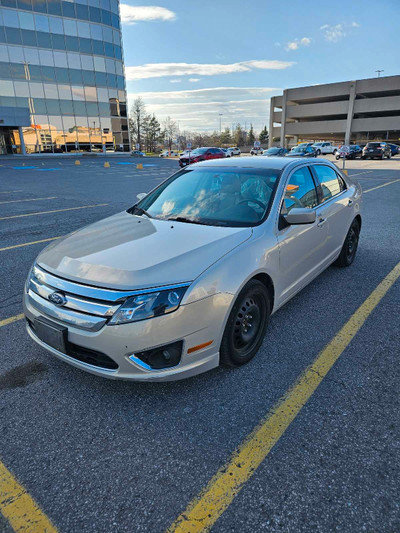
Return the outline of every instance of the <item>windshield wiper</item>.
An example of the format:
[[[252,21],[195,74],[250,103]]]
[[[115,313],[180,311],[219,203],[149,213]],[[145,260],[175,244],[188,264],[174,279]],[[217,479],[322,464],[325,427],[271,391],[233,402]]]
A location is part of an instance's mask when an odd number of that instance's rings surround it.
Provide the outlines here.
[[[166,219],[169,221],[174,221],[188,223],[203,225],[210,225],[210,224],[196,220],[184,217],[178,216],[179,217],[171,218]]]
[[[135,204],[135,205],[128,209],[128,213],[132,214],[145,215],[149,218],[153,218],[147,211],[140,207]]]

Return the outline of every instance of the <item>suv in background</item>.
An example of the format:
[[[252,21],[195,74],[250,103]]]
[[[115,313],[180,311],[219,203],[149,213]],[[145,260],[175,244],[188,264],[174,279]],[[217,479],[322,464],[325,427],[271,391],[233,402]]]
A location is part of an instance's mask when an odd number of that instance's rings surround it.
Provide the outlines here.
[[[336,155],[338,148],[335,146],[330,142],[318,142],[311,145],[316,149],[317,155],[326,154],[331,154]]]
[[[392,154],[390,146],[386,143],[382,142],[368,142],[366,146],[363,148],[362,155],[362,159],[367,159],[369,158],[374,159],[372,158],[382,159],[386,156],[389,160]]]
[[[262,155],[263,153],[263,149],[260,147],[254,147],[250,150],[250,154],[253,155]]]
[[[228,150],[232,156],[238,155],[239,156],[241,155],[241,151],[239,147],[229,147]]]
[[[225,154],[222,149],[218,148],[210,147],[202,147],[196,149],[185,155],[180,157],[179,162],[180,167],[182,168],[190,164],[195,163],[202,161],[213,159],[226,158]]]

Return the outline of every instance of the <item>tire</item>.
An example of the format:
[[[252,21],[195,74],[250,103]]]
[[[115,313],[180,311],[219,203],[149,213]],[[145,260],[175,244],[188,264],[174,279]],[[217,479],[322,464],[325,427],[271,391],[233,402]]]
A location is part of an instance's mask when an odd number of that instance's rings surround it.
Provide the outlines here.
[[[341,157],[337,155],[335,156],[336,160],[339,160],[340,158]]]
[[[271,309],[270,300],[268,290],[264,284],[257,280],[250,280],[239,293],[231,311],[227,322],[221,343],[220,350],[220,365],[228,367],[238,367],[243,365],[250,361],[256,354],[263,340],[269,320]]]
[[[388,154],[387,159],[391,159],[391,154]]]
[[[318,149],[316,153],[317,155],[321,155],[321,150]]]
[[[335,266],[340,267],[346,267],[350,266],[353,262],[357,251],[359,239],[360,229],[359,222],[355,219],[354,219],[343,244],[341,252],[338,258],[334,263]]]

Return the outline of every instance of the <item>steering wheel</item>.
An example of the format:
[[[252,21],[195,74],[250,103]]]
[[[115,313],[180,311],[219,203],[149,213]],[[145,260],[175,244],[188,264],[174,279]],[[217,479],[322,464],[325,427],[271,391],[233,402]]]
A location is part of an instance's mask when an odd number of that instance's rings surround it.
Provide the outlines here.
[[[241,201],[236,205],[240,205],[244,203],[255,203],[259,205],[263,210],[265,210],[267,206],[260,201],[256,199],[246,199]]]

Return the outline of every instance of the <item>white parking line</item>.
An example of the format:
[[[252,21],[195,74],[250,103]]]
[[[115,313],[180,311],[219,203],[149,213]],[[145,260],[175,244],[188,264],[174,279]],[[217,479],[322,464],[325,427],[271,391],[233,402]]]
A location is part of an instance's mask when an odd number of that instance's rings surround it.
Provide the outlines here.
[[[389,182],[383,184],[366,190],[362,192],[367,193],[383,187],[399,182],[400,182],[400,179],[396,179],[396,180]]]

